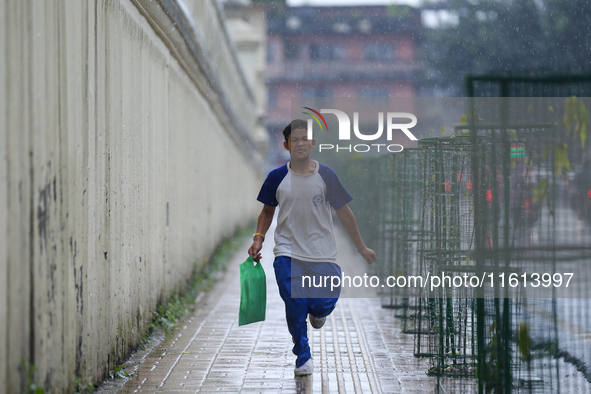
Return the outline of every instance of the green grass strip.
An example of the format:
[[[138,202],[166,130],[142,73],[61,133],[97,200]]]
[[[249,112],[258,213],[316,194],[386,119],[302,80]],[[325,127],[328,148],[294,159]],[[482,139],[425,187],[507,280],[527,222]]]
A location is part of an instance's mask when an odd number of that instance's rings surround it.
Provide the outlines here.
[[[252,231],[253,225],[251,224],[239,231],[234,235],[222,241],[216,251],[210,259],[205,259],[204,264],[196,264],[192,274],[187,281],[186,286],[168,299],[168,302],[164,305],[159,305],[154,320],[149,326],[151,334],[154,329],[163,329],[167,335],[178,325],[177,321],[186,315],[186,314],[195,310],[196,297],[202,292],[206,292],[212,288],[219,278],[218,272],[226,271],[227,264],[240,249],[248,238],[252,236]],[[142,343],[148,342],[149,336],[142,340]]]

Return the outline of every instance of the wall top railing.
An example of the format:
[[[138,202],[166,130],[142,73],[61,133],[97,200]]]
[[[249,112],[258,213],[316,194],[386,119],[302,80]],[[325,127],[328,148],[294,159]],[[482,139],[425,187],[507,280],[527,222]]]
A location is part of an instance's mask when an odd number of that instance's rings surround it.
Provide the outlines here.
[[[219,71],[219,76],[224,88],[233,90],[237,87],[240,87],[244,94],[251,100],[253,100],[254,95],[247,81],[236,54],[237,52],[228,32],[224,12],[219,3],[214,0],[202,1],[204,0],[167,0],[170,1],[175,1],[184,12],[189,23],[194,22],[191,26],[204,48],[207,56],[209,56],[213,66]]]
[[[175,57],[210,103],[227,130],[234,134],[234,139],[242,144],[246,142],[248,151],[255,152],[256,146],[251,131],[256,122],[255,98],[237,58],[235,47],[227,32],[225,17],[223,11],[215,0],[131,0],[146,18],[171,51]]]

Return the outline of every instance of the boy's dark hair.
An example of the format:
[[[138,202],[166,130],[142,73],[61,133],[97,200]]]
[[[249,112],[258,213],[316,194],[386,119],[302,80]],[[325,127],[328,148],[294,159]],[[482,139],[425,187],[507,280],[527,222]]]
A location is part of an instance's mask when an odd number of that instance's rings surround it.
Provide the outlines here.
[[[285,140],[285,142],[288,142],[289,138],[290,135],[292,130],[301,129],[307,130],[307,122],[303,120],[299,119],[295,119],[297,120],[294,120],[284,128],[283,133]]]

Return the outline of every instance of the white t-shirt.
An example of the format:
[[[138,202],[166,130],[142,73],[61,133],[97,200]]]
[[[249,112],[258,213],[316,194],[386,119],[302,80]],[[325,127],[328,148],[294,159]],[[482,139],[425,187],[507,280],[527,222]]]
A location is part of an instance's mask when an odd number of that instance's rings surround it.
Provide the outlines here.
[[[331,207],[338,210],[353,199],[343,186],[335,172],[329,167],[316,162],[316,168],[312,174],[304,175],[294,173],[291,169],[289,163],[270,172],[261,189],[257,199],[264,204],[275,207],[279,205],[279,210],[275,235],[275,256],[286,256],[308,262],[335,262],[337,254],[333,230],[333,223]]]

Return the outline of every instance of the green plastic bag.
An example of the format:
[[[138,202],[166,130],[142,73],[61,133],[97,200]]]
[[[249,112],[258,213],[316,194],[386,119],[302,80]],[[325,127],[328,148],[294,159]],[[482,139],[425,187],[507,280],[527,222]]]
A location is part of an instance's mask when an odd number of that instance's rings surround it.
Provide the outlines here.
[[[260,262],[255,264],[251,255],[247,260],[240,265],[240,272],[241,292],[239,318],[239,326],[245,325],[251,323],[265,320],[266,306],[266,276],[263,268]]]

